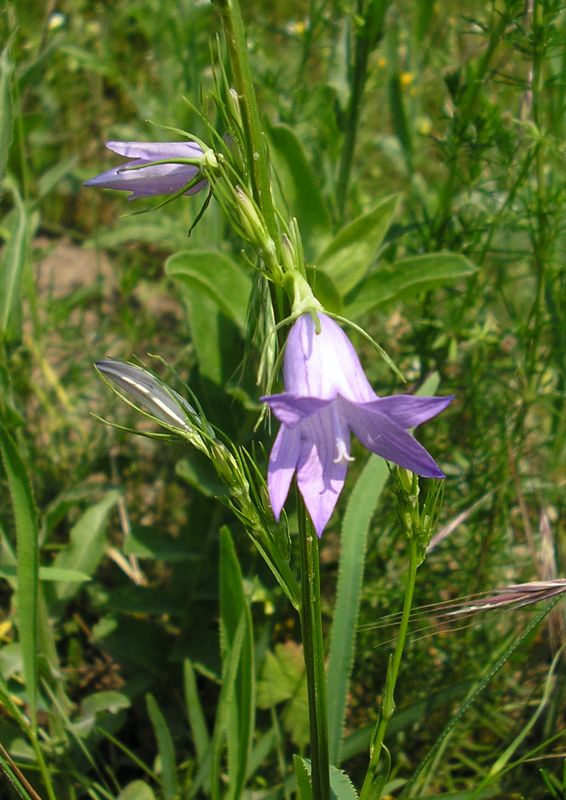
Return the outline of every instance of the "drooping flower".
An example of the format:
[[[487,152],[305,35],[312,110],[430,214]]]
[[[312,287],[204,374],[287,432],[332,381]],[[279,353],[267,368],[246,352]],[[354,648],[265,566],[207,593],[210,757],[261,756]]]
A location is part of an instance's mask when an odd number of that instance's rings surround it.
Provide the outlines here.
[[[130,191],[129,200],[158,195],[174,194],[180,191],[199,175],[199,165],[187,163],[177,163],[155,164],[156,160],[173,162],[188,159],[202,159],[204,155],[200,146],[194,142],[167,142],[163,143],[123,142],[110,141],[105,144],[107,148],[131,160],[119,166],[105,172],[85,182],[86,186]],[[195,194],[207,184],[204,179],[187,189],[186,194]]]
[[[315,323],[310,314],[303,314],[292,327],[287,341],[284,362],[284,378],[285,392],[264,398],[278,420],[282,423],[271,452],[268,471],[268,489],[274,515],[278,520],[294,474],[317,533],[320,537],[341,493],[350,460],[350,432],[354,433],[366,448],[386,459],[425,477],[442,478],[444,474],[429,454],[408,431],[438,414],[452,401],[453,397],[421,397],[402,395],[379,398],[369,383],[352,344],[339,325],[323,313],[318,313],[320,332],[316,334]]]

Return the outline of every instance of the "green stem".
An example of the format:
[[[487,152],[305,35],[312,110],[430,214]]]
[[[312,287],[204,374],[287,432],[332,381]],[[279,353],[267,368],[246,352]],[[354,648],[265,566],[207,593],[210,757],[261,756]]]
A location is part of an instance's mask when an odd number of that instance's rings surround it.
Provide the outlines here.
[[[307,680],[310,735],[312,800],[328,800],[330,795],[326,681],[321,614],[321,603],[318,540],[306,512],[302,498],[297,494],[298,508],[301,584],[302,597],[300,611],[301,627]]]
[[[367,77],[367,69],[369,50],[367,38],[361,32],[356,36],[355,43],[354,67],[351,82],[351,90],[347,113],[346,131],[342,150],[336,191],[337,203],[338,222],[342,224],[344,220],[346,204],[348,194],[360,115],[362,97]],[[359,17],[363,15],[363,0],[358,0],[356,14]]]
[[[416,538],[409,539],[409,570],[407,578],[401,623],[393,657],[388,668],[383,700],[379,719],[373,742],[369,766],[360,794],[360,800],[370,800],[373,796],[373,784],[379,776],[379,764],[387,727],[395,709],[394,693],[398,676],[407,635],[417,573],[419,563]]]
[[[263,215],[268,231],[274,242],[279,256],[280,252],[279,234],[271,191],[268,151],[261,123],[248,56],[245,30],[238,0],[212,0],[220,14],[227,44],[234,83],[238,95],[242,117],[247,160],[250,173],[253,197]]]
[[[30,738],[39,769],[49,800],[57,800],[57,798],[52,783],[51,776],[47,767],[39,741],[35,730],[30,730]]]
[[[356,14],[353,24],[359,26],[355,39],[354,61],[350,81],[351,89],[347,113],[346,129],[339,170],[336,193],[338,222],[343,225],[348,194],[364,89],[367,81],[369,56],[383,36],[385,16],[391,0],[371,0],[366,4],[364,0],[357,0]]]
[[[490,26],[491,32],[487,46],[475,70],[471,70],[471,75],[455,113],[453,126],[447,144],[447,159],[449,166],[449,171],[440,196],[438,208],[433,225],[435,247],[441,247],[444,241],[444,235],[451,216],[451,207],[458,181],[460,163],[458,157],[462,147],[462,142],[471,119],[476,110],[477,99],[496,50],[505,35],[506,29],[509,23],[509,14],[504,12],[499,15],[498,22]]]

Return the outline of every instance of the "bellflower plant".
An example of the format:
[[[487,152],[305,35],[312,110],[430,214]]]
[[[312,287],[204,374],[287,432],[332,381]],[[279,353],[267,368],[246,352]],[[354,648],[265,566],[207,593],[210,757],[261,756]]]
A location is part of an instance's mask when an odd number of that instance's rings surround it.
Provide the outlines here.
[[[156,143],[108,141],[106,147],[116,153],[129,159],[127,163],[107,171],[85,182],[86,186],[130,191],[129,200],[158,195],[175,194],[187,186],[185,194],[195,194],[207,184],[205,180],[195,181],[201,172],[197,162],[204,158],[203,149],[193,141]],[[155,163],[165,161],[171,163]]]
[[[380,398],[371,387],[352,344],[339,325],[323,313],[318,313],[320,328],[318,333],[312,315],[302,314],[292,328],[287,341],[284,363],[285,392],[263,398],[281,423],[270,457],[268,475],[268,488],[274,516],[278,519],[287,496],[293,474],[297,472],[297,482],[319,538],[333,511],[343,486],[350,460],[350,431],[354,433],[369,450],[423,477],[444,478],[443,473],[430,455],[407,430],[437,415],[452,401],[453,397],[417,397],[402,395]]]

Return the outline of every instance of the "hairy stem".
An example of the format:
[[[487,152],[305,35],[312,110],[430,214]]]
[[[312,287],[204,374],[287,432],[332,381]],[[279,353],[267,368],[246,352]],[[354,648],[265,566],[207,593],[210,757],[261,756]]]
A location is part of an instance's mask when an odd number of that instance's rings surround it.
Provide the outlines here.
[[[310,735],[312,796],[313,800],[326,800],[330,797],[326,678],[324,660],[324,650],[322,628],[318,541],[308,516],[302,499],[297,492],[298,506],[300,558],[302,597],[300,611],[301,626],[307,679]]]

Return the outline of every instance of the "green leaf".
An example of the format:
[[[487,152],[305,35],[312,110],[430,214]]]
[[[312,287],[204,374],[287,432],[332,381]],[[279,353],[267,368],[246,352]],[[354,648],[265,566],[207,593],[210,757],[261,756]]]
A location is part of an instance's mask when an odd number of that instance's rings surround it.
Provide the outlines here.
[[[28,232],[28,214],[24,203],[15,185],[10,185],[15,205],[10,227],[8,240],[4,248],[0,269],[0,338],[18,339],[21,334],[22,311],[21,304],[21,286],[26,260]]]
[[[154,792],[148,784],[141,780],[135,780],[127,785],[119,794],[117,800],[156,800]]]
[[[129,555],[134,555],[140,558],[156,559],[173,563],[191,560],[197,560],[201,557],[188,550],[185,543],[171,536],[147,527],[134,526],[124,543],[124,554]]]
[[[174,800],[177,789],[177,785],[175,755],[173,740],[165,719],[153,695],[147,693],[146,698],[147,711],[149,715],[157,742],[161,766],[161,781],[163,796],[163,800]]]
[[[9,43],[4,49],[0,57],[0,107],[2,111],[0,115],[0,183],[4,179],[13,133],[13,112],[11,88],[11,80],[13,69],[13,65],[9,57]]]
[[[236,324],[242,333],[245,329],[248,300],[251,290],[251,278],[237,262],[227,255],[219,251],[207,250],[187,250],[176,253],[167,259],[164,270],[168,276],[172,277],[182,285],[187,286],[207,296],[217,307],[223,313]]]
[[[325,309],[333,313],[340,315],[343,308],[342,297],[332,278],[324,271],[315,267],[307,267],[307,274],[308,281],[314,292],[316,297],[322,304]]]
[[[82,712],[94,715],[107,712],[114,714],[131,706],[131,700],[123,693],[111,690],[94,692],[84,699],[81,703]]]
[[[342,296],[352,290],[365,276],[370,267],[395,215],[399,200],[399,195],[392,195],[384,199],[370,212],[358,218],[341,229],[323,252],[315,259],[316,265],[330,276]]]
[[[42,174],[38,181],[38,199],[43,199],[62,179],[66,175],[72,171],[78,162],[77,156],[72,156],[59,162]]]
[[[280,643],[275,646],[274,652],[267,651],[265,657],[257,690],[257,703],[259,708],[266,709],[272,708],[276,705],[293,697],[304,677],[305,672],[302,648],[291,640],[285,643]]]
[[[345,315],[354,319],[387,303],[406,299],[425,290],[446,285],[475,273],[478,268],[462,255],[448,252],[412,257],[398,261],[390,266],[379,269],[368,278],[347,305]]]
[[[342,770],[331,765],[330,770],[330,779],[331,797],[335,800],[358,800],[358,794],[348,775]]]
[[[221,643],[224,662],[235,645],[236,636],[243,622],[244,628],[239,660],[234,688],[227,714],[228,782],[230,789],[228,796],[234,800],[240,798],[245,783],[254,730],[255,710],[255,682],[252,621],[248,602],[244,594],[242,576],[230,532],[224,526],[220,532],[220,591]]]
[[[175,278],[179,286],[181,297],[187,308],[191,335],[196,351],[201,376],[224,388],[233,377],[234,365],[239,363],[242,355],[240,334],[244,327],[248,299],[251,288],[251,280],[229,257],[209,251],[184,251],[173,256],[168,260],[165,267],[167,274]]]
[[[364,797],[367,797],[367,800],[381,800],[384,788],[388,780],[391,770],[391,756],[389,750],[383,744],[380,759],[372,775],[372,780],[368,788],[367,792],[364,792]],[[372,742],[373,742],[379,721],[379,719],[374,728],[374,733],[372,736]]]
[[[312,791],[310,777],[310,763],[298,755],[293,755],[293,763],[300,800],[312,800]]]
[[[192,738],[194,743],[197,757],[197,763],[199,767],[203,764],[210,750],[210,740],[204,714],[197,689],[195,674],[191,661],[189,659],[185,659],[183,667],[184,685],[184,694],[186,710],[192,734]]]
[[[139,214],[121,218],[118,224],[113,228],[98,230],[95,236],[85,242],[85,246],[100,249],[110,249],[119,248],[128,242],[146,242],[152,244],[159,240],[160,245],[167,248],[170,252],[186,246],[187,238],[186,231],[179,224],[178,217],[168,216],[162,211],[159,215]]]
[[[405,99],[401,85],[399,73],[395,73],[389,80],[389,97],[391,112],[391,117],[395,133],[401,145],[407,168],[411,173],[412,169],[412,161],[413,149],[410,126],[407,118],[407,114],[405,104]]]
[[[206,497],[216,497],[225,495],[227,491],[226,485],[219,480],[211,464],[209,459],[195,451],[190,458],[183,459],[177,462],[175,466],[175,473],[188,484],[199,491]]]
[[[287,205],[288,214],[297,218],[300,223],[302,236],[308,259],[327,242],[331,231],[331,224],[329,212],[318,187],[318,183],[308,161],[302,144],[291,128],[284,125],[276,125],[269,128],[269,133],[271,145],[270,149],[275,168],[283,203]]]
[[[37,672],[38,556],[38,523],[31,485],[27,471],[13,441],[0,422],[0,447],[14,513],[16,533],[17,571],[17,597],[19,637],[23,662],[23,669],[29,706],[29,717],[35,727],[37,692]]]
[[[48,581],[86,582],[91,580],[90,576],[74,570],[60,569],[52,567],[39,567],[39,580]],[[16,567],[11,565],[0,566],[0,578],[10,579],[16,576]]]
[[[356,630],[360,602],[369,526],[389,474],[386,462],[377,456],[370,455],[350,495],[342,526],[339,569],[336,602],[331,631],[328,670],[327,674],[328,698],[329,751],[331,763],[340,764],[340,759],[346,701],[354,659]]]
[[[294,744],[301,748],[307,745],[310,737],[309,726],[307,684],[302,646],[290,641],[283,644],[277,644],[273,653],[268,651],[265,658],[257,692],[257,703],[260,708],[271,708],[284,701],[289,701],[283,713],[283,724]]]
[[[53,567],[74,570],[92,576],[104,553],[106,526],[108,515],[120,496],[117,490],[110,490],[102,500],[84,512],[70,532],[69,544],[54,558]],[[56,596],[59,601],[68,602],[77,592],[80,585],[75,582],[64,581],[56,585]]]

